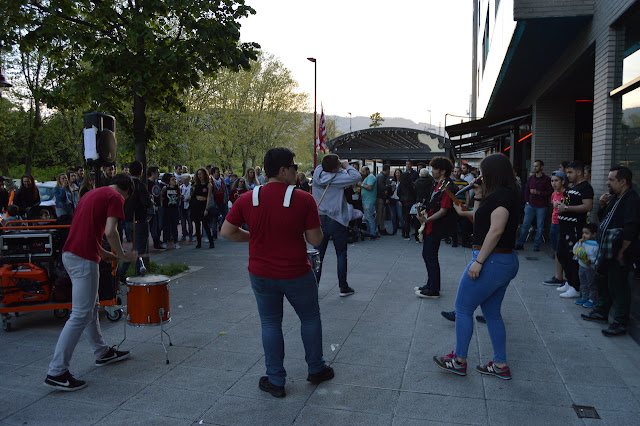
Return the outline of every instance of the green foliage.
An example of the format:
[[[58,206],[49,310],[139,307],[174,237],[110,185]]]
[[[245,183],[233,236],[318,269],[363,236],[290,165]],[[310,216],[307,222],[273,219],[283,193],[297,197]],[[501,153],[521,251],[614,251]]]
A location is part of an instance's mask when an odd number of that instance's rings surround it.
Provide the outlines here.
[[[149,265],[145,265],[147,268],[147,274],[156,274],[165,275],[171,277],[183,272],[189,270],[189,266],[183,263],[171,263],[164,265],[159,264],[153,261],[149,261]],[[131,263],[127,271],[125,276],[128,277],[135,276],[135,263]]]
[[[384,121],[384,119],[378,111],[370,116],[371,121],[373,122],[368,126],[372,128],[379,127],[380,127]]]

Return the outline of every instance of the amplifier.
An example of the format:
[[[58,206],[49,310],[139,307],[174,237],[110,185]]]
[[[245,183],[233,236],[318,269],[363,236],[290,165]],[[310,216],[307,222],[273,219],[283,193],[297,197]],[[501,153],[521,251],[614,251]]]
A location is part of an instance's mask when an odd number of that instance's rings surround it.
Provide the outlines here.
[[[0,252],[4,260],[24,258],[30,256],[34,258],[50,258],[53,254],[53,241],[51,233],[36,233],[20,232],[22,233],[0,235]]]

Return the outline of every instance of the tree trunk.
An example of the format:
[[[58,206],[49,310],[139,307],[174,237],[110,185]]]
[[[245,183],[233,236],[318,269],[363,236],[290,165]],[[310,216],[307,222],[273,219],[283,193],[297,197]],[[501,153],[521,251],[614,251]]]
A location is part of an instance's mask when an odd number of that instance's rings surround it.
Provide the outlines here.
[[[146,102],[144,98],[136,94],[137,85],[134,85],[133,125],[135,152],[135,159],[143,164],[144,176],[146,176],[147,165],[146,148],[147,144],[146,135]]]
[[[27,144],[27,149],[25,163],[25,174],[31,174],[32,164],[32,160],[34,148],[37,142],[38,134],[42,123],[39,99],[36,97],[34,97],[35,112],[32,125],[29,132],[29,136]]]

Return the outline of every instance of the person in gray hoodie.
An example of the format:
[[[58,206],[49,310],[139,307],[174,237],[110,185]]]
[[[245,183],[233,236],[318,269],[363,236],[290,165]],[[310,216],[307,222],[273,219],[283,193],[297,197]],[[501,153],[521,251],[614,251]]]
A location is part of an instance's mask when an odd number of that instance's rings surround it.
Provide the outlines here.
[[[341,161],[336,154],[326,154],[322,160],[322,164],[315,169],[313,177],[313,195],[318,205],[322,229],[324,236],[320,245],[315,248],[319,251],[321,261],[323,260],[328,245],[329,239],[333,240],[337,258],[337,270],[341,297],[352,295],[355,291],[347,284],[347,249],[348,227],[352,214],[344,195],[344,188],[355,184],[359,184],[361,177],[359,172],[345,161]],[[316,278],[319,284],[321,277],[322,265],[316,274]]]

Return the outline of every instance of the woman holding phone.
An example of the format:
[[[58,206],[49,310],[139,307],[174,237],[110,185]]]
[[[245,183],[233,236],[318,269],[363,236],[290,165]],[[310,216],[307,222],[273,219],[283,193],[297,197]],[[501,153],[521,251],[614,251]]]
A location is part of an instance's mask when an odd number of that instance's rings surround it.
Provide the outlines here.
[[[485,158],[480,164],[481,174],[474,187],[474,211],[464,213],[459,206],[455,205],[457,213],[468,218],[474,223],[472,259],[461,278],[455,303],[456,313],[456,349],[449,355],[432,358],[437,366],[449,372],[462,376],[466,375],[468,349],[473,332],[473,313],[477,307],[481,306],[487,325],[494,351],[493,361],[477,366],[477,371],[482,374],[493,375],[502,379],[511,379],[511,374],[506,357],[506,333],[501,314],[501,307],[507,287],[518,271],[519,265],[518,258],[514,251],[519,217],[519,203],[520,197],[509,159],[502,154],[494,154]]]

